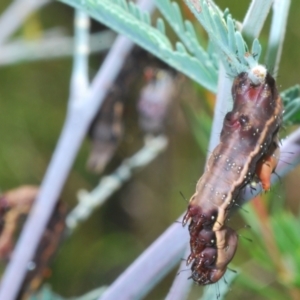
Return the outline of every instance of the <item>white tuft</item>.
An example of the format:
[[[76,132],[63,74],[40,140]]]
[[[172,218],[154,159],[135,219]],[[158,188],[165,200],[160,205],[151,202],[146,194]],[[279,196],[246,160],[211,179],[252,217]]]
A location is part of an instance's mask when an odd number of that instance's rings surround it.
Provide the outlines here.
[[[248,77],[252,82],[255,85],[262,84],[265,80],[267,74],[267,70],[265,66],[261,65],[257,65],[248,71]]]

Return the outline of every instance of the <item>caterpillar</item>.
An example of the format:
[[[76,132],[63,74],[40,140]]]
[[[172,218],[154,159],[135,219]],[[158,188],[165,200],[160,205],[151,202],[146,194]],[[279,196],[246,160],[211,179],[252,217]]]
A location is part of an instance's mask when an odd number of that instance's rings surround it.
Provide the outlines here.
[[[218,281],[224,274],[237,249],[238,239],[236,232],[225,225],[230,209],[235,205],[243,188],[253,180],[255,176],[261,181],[263,189],[268,190],[270,186],[270,177],[277,164],[276,157],[279,151],[277,134],[282,121],[283,105],[277,90],[275,80],[261,65],[257,68],[247,72],[240,73],[234,80],[232,87],[233,109],[225,115],[219,143],[210,156],[204,173],[197,183],[195,193],[190,199],[187,211],[182,222],[184,227],[190,221],[189,228],[191,253],[186,261],[188,265],[192,263],[191,269],[192,273],[191,278],[200,285],[210,284]],[[253,80],[253,73],[263,74],[257,81]]]
[[[177,72],[173,69],[138,46],[135,46],[128,57],[114,85],[108,87],[108,93],[101,108],[94,119],[89,129],[88,135],[91,141],[91,149],[87,164],[87,169],[93,173],[99,174],[103,172],[106,166],[113,156],[123,137],[124,130],[123,117],[124,104],[134,86],[139,87],[142,83],[140,79],[142,78],[141,70],[147,70],[144,75],[148,75],[147,81],[141,91],[138,108],[139,116],[139,123],[144,133],[157,134],[164,130],[165,120],[176,85]]]

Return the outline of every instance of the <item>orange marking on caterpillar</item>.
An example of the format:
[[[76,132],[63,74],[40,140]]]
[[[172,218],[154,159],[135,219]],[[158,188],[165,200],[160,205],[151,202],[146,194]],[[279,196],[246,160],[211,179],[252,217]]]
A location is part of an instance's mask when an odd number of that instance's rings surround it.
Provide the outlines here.
[[[279,158],[280,152],[280,150],[276,143],[272,149],[258,162],[256,169],[256,174],[260,181],[261,181],[262,187],[265,191],[269,191],[271,186],[271,174],[273,173],[277,166]]]

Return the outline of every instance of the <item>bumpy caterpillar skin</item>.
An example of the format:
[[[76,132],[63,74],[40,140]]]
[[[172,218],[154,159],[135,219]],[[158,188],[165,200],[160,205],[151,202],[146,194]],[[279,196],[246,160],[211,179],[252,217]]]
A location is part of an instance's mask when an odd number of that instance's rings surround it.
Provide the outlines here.
[[[183,220],[183,226],[191,219],[190,226],[189,224],[191,253],[187,260],[188,264],[192,262],[192,279],[202,285],[213,283],[219,280],[223,275],[236,250],[238,241],[236,234],[233,230],[224,225],[230,209],[235,203],[241,191],[253,178],[256,174],[263,184],[263,189],[268,189],[270,185],[270,176],[278,163],[274,160],[270,159],[278,149],[277,140],[277,134],[281,123],[283,107],[281,100],[277,91],[274,78],[268,73],[264,82],[254,85],[248,77],[248,73],[241,73],[235,78],[232,88],[232,94],[234,103],[233,110],[226,114],[221,133],[219,145],[215,148],[209,158],[205,172],[197,184],[195,194],[191,197],[187,212]]]
[[[192,265],[192,273],[191,278],[196,282],[201,285],[205,285],[210,284],[216,282],[225,274],[228,264],[232,259],[237,249],[238,239],[237,235],[235,231],[228,227],[223,227],[223,229],[215,232],[217,242],[216,247],[207,247],[200,253],[195,258]]]

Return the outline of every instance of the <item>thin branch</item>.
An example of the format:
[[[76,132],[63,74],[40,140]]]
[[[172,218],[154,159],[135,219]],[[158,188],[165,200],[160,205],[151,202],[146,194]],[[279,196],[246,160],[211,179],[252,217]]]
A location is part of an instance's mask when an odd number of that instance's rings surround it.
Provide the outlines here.
[[[273,4],[273,14],[270,33],[269,38],[267,52],[265,62],[266,66],[271,70],[273,74],[277,74],[281,57],[283,45],[286,29],[287,20],[289,11],[290,4],[290,0],[275,0]]]
[[[96,187],[90,192],[81,189],[78,194],[79,202],[77,206],[71,211],[67,217],[66,222],[67,226],[70,230],[74,230],[78,226],[79,222],[86,220],[96,208],[103,204],[112,194],[122,186],[124,182],[128,181],[131,177],[134,171],[138,170],[146,166],[156,158],[160,153],[166,149],[168,142],[167,138],[164,136],[159,136],[147,141],[142,149],[141,149],[131,157],[124,160],[122,164],[110,175],[102,178],[98,186]]]
[[[0,288],[0,299],[14,300],[25,275],[28,263],[33,256],[46,225],[52,213],[54,207],[63,187],[79,148],[91,121],[101,105],[103,100],[107,93],[109,85],[113,82],[122,66],[127,55],[133,45],[127,38],[119,37],[116,41],[101,68],[98,72],[87,93],[71,91],[67,116],[59,141],[41,186],[40,192],[31,213],[26,222],[24,228],[17,244],[11,260],[3,276]],[[142,0],[138,3],[146,10],[151,11],[155,8],[151,0]],[[81,100],[76,96],[82,95]],[[84,49],[87,45],[82,45]],[[74,66],[78,64],[75,61]]]
[[[75,106],[79,100],[84,102],[87,93],[89,84],[88,73],[88,67],[89,45],[89,36],[90,20],[87,14],[78,10],[75,11],[74,25],[75,29],[74,46],[74,56],[73,67],[70,85],[70,93],[69,106]]]
[[[218,87],[218,92],[216,98],[216,105],[215,105],[213,121],[210,139],[209,145],[209,149],[208,153],[211,153],[216,146],[218,145],[221,131],[222,130],[223,122],[226,113],[232,109],[232,101],[231,90],[232,82],[233,78],[230,78],[226,73],[224,66],[220,64],[219,72]]]
[[[74,159],[84,137],[89,120],[84,115],[79,123],[82,106],[82,104],[87,94],[87,55],[80,50],[88,47],[87,42],[88,26],[81,26],[77,21],[75,30],[76,40],[73,70],[71,80],[71,90],[69,102],[70,106],[68,115],[57,147],[49,166],[41,186],[39,194],[26,223],[13,253],[12,258],[2,278],[0,290],[0,299],[14,300],[19,290],[27,270],[27,266],[33,256],[61,192],[64,183],[71,168]],[[79,18],[88,19],[86,17],[77,12],[75,20]],[[87,31],[83,35],[82,31]]]
[[[50,2],[50,0],[16,0],[11,3],[9,7],[3,12],[0,18],[0,45],[4,44],[7,39],[19,28],[30,14],[46,4]]]
[[[189,236],[187,230],[182,228],[180,224],[176,223],[172,225],[124,271],[104,293],[99,299],[103,300],[120,299],[124,300],[141,299],[178,263],[183,254],[188,241]],[[181,223],[182,216],[177,220]]]
[[[259,35],[266,19],[272,5],[273,0],[263,0],[265,1],[257,0],[252,0],[251,4],[244,19],[242,29],[242,34],[252,39],[257,38],[258,38]]]
[[[178,271],[170,289],[165,299],[166,300],[183,300],[187,299],[191,288],[192,282],[192,280],[187,278],[189,277],[191,273],[189,272],[185,272],[183,271],[188,269],[190,272],[190,266],[187,266],[186,263],[185,259],[187,258],[190,253],[190,246],[186,247],[184,255],[181,263],[180,264]]]
[[[15,40],[0,47],[0,65],[9,65],[22,62],[42,60],[48,60],[72,55],[74,51],[74,42],[73,37],[59,36],[46,36],[40,39],[32,41],[32,40],[29,41],[22,39]],[[89,44],[90,53],[98,53],[109,49],[113,43],[116,36],[111,30],[106,30],[99,33],[90,34],[90,46]]]

